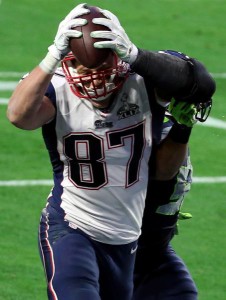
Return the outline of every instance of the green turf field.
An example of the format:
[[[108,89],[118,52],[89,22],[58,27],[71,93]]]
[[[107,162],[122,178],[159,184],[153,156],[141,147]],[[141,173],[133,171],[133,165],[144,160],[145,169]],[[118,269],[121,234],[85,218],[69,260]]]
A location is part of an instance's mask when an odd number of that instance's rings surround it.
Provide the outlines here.
[[[174,246],[184,259],[196,281],[200,293],[199,300],[226,300],[226,240],[225,236],[226,228],[226,123],[226,47],[225,28],[226,2],[222,0],[181,0],[121,0],[89,1],[89,4],[106,8],[117,14],[132,41],[140,47],[153,50],[164,49],[175,49],[197,58],[204,63],[216,79],[217,91],[214,97],[214,104],[208,126],[195,126],[190,144],[195,181],[183,207],[183,211],[192,213],[193,219],[180,222],[179,229],[180,234],[174,239]],[[6,102],[21,74],[28,72],[41,61],[53,39],[59,22],[78,1],[40,0],[35,1],[27,0],[0,0],[0,30],[1,44],[0,67],[0,125],[1,129],[0,174],[0,195],[1,199],[0,210],[1,215],[0,222],[1,233],[0,244],[0,300],[41,300],[46,299],[44,275],[39,257],[37,245],[37,229],[40,213],[51,186],[15,186],[5,186],[6,182],[17,180],[30,180],[51,179],[51,169],[46,151],[41,138],[40,130],[27,132],[14,128],[5,118]],[[201,178],[212,179],[213,182],[196,183]]]

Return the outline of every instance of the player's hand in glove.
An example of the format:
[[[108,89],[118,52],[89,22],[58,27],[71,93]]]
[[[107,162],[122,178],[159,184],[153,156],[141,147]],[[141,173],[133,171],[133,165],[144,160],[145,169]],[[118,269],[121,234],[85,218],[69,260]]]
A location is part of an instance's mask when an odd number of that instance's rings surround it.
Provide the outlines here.
[[[109,28],[111,31],[94,31],[90,33],[91,37],[96,38],[103,38],[109,40],[107,41],[94,42],[94,47],[99,49],[108,48],[112,49],[118,56],[119,58],[128,63],[131,64],[135,61],[137,57],[138,51],[137,47],[132,43],[124,30],[121,25],[117,17],[109,11],[105,10],[100,10],[106,18],[95,18],[91,21],[95,24],[103,25]]]
[[[88,21],[86,19],[80,18],[81,16],[89,13],[91,11],[87,8],[85,2],[75,7],[65,18],[59,25],[57,33],[54,40],[54,43],[50,46],[48,48],[49,51],[46,56],[39,65],[42,70],[48,74],[53,74],[58,65],[59,61],[62,59],[70,52],[69,43],[70,38],[79,38],[82,36],[82,32],[78,30],[72,29],[72,28],[85,25]]]
[[[74,29],[71,29],[78,26],[82,26],[86,24],[87,24],[87,20],[82,18],[77,18],[85,14],[87,14],[91,11],[89,9],[85,7],[86,3],[84,3],[75,7],[65,18],[59,25],[57,33],[55,37],[53,45],[51,45],[48,49],[51,54],[57,59],[60,60],[70,52],[69,43],[69,39],[72,38],[79,38],[82,36],[82,32]]]
[[[174,99],[172,99],[168,109],[171,114],[174,118],[178,124],[184,125],[188,127],[193,127],[197,120],[195,117],[197,112],[196,106],[193,104],[185,102],[181,102],[177,101]]]

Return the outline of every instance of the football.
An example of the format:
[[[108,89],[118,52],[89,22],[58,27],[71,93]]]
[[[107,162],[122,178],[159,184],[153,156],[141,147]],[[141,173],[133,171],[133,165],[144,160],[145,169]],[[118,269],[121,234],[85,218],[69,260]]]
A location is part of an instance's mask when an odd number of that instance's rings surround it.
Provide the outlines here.
[[[106,60],[111,51],[110,49],[97,49],[93,47],[94,42],[100,41],[105,39],[99,39],[90,37],[90,33],[93,31],[102,30],[110,30],[105,26],[92,23],[92,19],[100,17],[103,18],[104,16],[97,7],[93,6],[89,6],[90,12],[89,14],[81,16],[81,18],[85,18],[88,22],[86,25],[79,27],[75,27],[76,30],[80,30],[84,35],[80,38],[71,38],[69,46],[72,52],[78,61],[83,65],[88,68],[94,68],[98,66]]]

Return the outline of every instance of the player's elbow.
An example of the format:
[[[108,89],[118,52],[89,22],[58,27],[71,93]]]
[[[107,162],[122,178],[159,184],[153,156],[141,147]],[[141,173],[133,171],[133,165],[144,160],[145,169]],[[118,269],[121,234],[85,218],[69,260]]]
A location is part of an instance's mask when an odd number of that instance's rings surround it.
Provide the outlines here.
[[[203,71],[200,75],[200,77],[197,85],[198,87],[198,91],[200,94],[201,98],[205,99],[209,99],[212,97],[216,90],[216,83],[211,75],[207,72],[205,72]]]
[[[29,122],[24,121],[24,117],[20,116],[22,115],[18,113],[9,105],[7,109],[6,115],[10,123],[14,125],[15,127],[26,130],[31,130],[34,128],[29,128],[28,123]]]
[[[205,102],[209,101],[212,97],[216,90],[216,83],[212,76],[206,69],[203,64],[195,60],[193,60],[194,66],[194,79],[193,94],[192,93],[190,97],[191,97],[190,101],[194,103]]]

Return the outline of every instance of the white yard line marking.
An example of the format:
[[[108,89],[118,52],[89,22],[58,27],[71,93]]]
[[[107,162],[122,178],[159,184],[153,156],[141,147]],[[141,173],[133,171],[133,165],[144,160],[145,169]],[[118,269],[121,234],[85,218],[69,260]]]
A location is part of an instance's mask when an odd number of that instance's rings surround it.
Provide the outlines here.
[[[226,79],[226,73],[212,73],[211,75],[216,79]]]
[[[198,122],[197,125],[202,126],[217,128],[226,130],[226,121],[225,121],[218,119],[210,117],[208,117],[207,121],[203,123]],[[6,98],[0,98],[0,105],[4,105],[8,104],[8,99]]]
[[[221,176],[223,177],[193,177],[193,183],[226,183],[226,176]]]
[[[0,186],[53,186],[53,180],[10,180],[8,181],[0,181]],[[221,176],[223,177],[193,177],[193,183],[200,183],[204,184],[209,183],[226,183],[226,176]]]
[[[215,118],[209,117],[208,118],[206,121],[207,122],[201,123],[200,122],[198,123],[196,124],[198,125],[210,127],[213,127],[222,129],[226,129],[226,121],[223,121]]]
[[[13,77],[15,78],[16,77],[20,78],[21,77],[28,72],[23,72],[7,71],[0,71],[0,78]],[[220,73],[211,73],[211,75],[215,78],[221,78],[225,79],[226,77],[226,73],[224,72]],[[0,4],[1,2],[1,0],[0,0]]]
[[[18,78],[18,80],[16,81],[0,81],[0,91],[13,91],[17,85],[19,80],[23,75],[27,73],[28,72],[14,72],[0,71],[0,78],[4,79],[5,78]],[[226,73],[212,73],[212,76],[215,78],[221,78],[226,79]],[[0,105],[6,105],[8,102],[6,98],[0,98]],[[210,122],[210,117],[209,120],[205,123],[202,125],[207,126],[212,126]],[[218,127],[215,122],[213,127],[224,128],[225,130],[225,125],[221,125],[224,127]],[[0,4],[1,4],[1,0],[0,0]]]
[[[13,72],[7,71],[0,71],[0,78],[7,78],[5,77],[12,78],[20,78],[25,74],[28,72],[17,72],[11,71]]]
[[[7,181],[0,181],[0,186],[52,186],[53,184],[53,180],[11,180]]]
[[[7,105],[9,100],[8,98],[0,98],[0,105]]]
[[[19,81],[0,81],[0,91],[12,91],[17,86],[18,82]]]
[[[209,117],[208,117],[207,121],[203,123],[198,122],[197,125],[209,127],[224,129],[226,130],[226,121],[220,120],[215,118]],[[8,99],[6,98],[0,98],[0,105],[7,105],[8,103]]]

